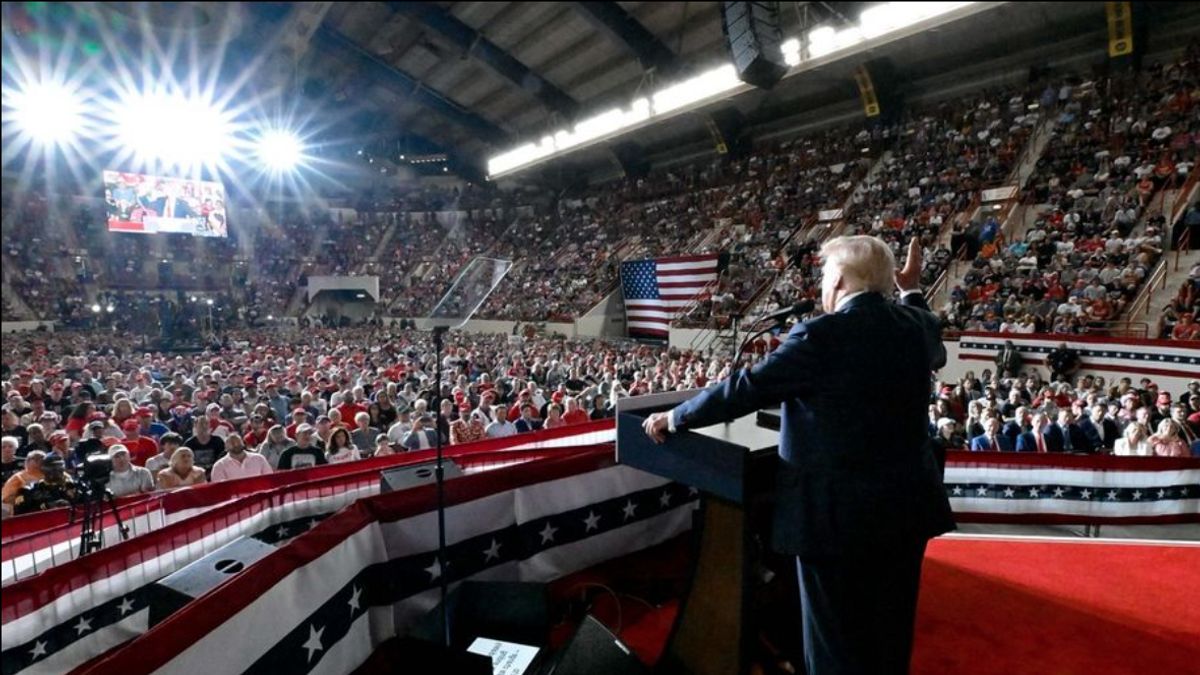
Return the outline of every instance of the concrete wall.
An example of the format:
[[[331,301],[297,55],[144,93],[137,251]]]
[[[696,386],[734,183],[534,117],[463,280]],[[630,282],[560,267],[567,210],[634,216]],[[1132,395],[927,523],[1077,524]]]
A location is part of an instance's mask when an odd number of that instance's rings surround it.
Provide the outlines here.
[[[5,333],[12,333],[30,331],[36,330],[40,327],[44,327],[48,331],[53,331],[55,326],[54,322],[48,321],[5,321],[0,324],[0,332]]]

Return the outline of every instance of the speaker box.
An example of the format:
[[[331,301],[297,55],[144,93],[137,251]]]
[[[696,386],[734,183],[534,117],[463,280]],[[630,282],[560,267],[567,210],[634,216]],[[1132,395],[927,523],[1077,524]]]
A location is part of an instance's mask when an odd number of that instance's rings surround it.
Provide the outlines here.
[[[514,582],[487,582],[465,581],[452,590],[447,597],[452,647],[463,649],[467,648],[478,636],[538,647],[546,646],[549,632],[548,603],[545,585],[540,583]],[[440,605],[419,620],[408,634],[412,637],[440,643],[442,639],[441,609]]]
[[[436,461],[429,461],[423,463],[394,468],[381,471],[381,489],[383,493],[402,490],[435,482],[435,475]],[[459,477],[463,475],[461,470],[452,459],[443,459],[443,466],[444,476],[446,480]]]
[[[567,644],[552,667],[544,672],[544,675],[648,675],[649,671],[627,646],[601,623],[589,614]]]
[[[728,48],[739,77],[744,82],[763,89],[770,89],[782,79],[788,68],[784,62],[780,46],[782,38],[779,20],[779,2],[723,2],[721,7],[722,17],[722,26]]]

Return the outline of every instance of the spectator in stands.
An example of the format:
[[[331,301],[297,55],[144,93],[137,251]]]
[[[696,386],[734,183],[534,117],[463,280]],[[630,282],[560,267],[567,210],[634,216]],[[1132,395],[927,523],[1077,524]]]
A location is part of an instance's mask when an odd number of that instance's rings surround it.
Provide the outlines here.
[[[3,512],[6,516],[12,513],[17,496],[22,489],[32,483],[45,479],[42,470],[42,465],[46,454],[39,451],[32,451],[24,460],[24,468],[7,479],[0,490],[0,502],[3,506]]]
[[[257,452],[265,458],[270,466],[274,470],[279,468],[279,461],[283,452],[293,445],[292,441],[288,438],[283,427],[278,424],[271,426],[265,439],[258,447]]]
[[[225,442],[219,437],[210,432],[210,426],[213,422],[211,412],[209,415],[196,418],[193,423],[193,435],[183,445],[193,451],[192,457],[196,466],[207,472],[211,472],[212,467],[225,453]],[[215,409],[219,411],[219,406]]]
[[[1001,422],[999,417],[991,416],[984,421],[985,433],[971,439],[970,450],[974,452],[986,451],[999,452],[1006,452],[1014,450],[1011,439],[1001,433]]]
[[[352,441],[350,433],[344,428],[339,428],[332,431],[326,450],[326,457],[329,463],[340,463],[359,460],[362,456],[359,450]]]
[[[359,412],[354,416],[355,428],[351,434],[351,438],[354,445],[361,453],[369,455],[374,447],[375,438],[379,435],[380,429],[370,426],[371,418],[369,412]]]
[[[215,463],[212,472],[212,481],[216,482],[241,478],[271,474],[273,470],[268,460],[259,453],[247,451],[243,438],[233,433],[226,441],[226,455]]]
[[[194,451],[189,447],[184,445],[177,448],[172,455],[168,468],[161,470],[157,475],[157,485],[159,489],[168,490],[207,482],[205,469],[194,465]]]
[[[1078,425],[1088,440],[1092,452],[1108,453],[1112,451],[1120,432],[1116,423],[1107,417],[1107,407],[1103,405],[1092,405],[1090,417],[1082,419]]]
[[[152,476],[157,476],[160,471],[169,467],[171,458],[175,450],[184,443],[184,439],[179,435],[172,432],[168,432],[159,439],[159,453],[145,461],[145,467],[151,472]]]
[[[574,397],[566,397],[565,400],[566,411],[563,415],[564,422],[569,425],[585,423],[590,420],[588,414],[579,407],[578,400]]]
[[[1149,435],[1142,424],[1130,423],[1125,428],[1121,438],[1114,443],[1114,454],[1120,456],[1149,456],[1153,454],[1149,441]]]
[[[285,470],[297,468],[305,468],[317,465],[323,465],[328,463],[322,446],[314,443],[315,428],[308,424],[301,424],[296,431],[296,443],[285,450],[281,453],[278,466],[279,470]]]
[[[1074,415],[1070,410],[1062,409],[1058,411],[1057,423],[1048,426],[1043,436],[1047,447],[1048,452],[1081,453],[1089,452],[1091,448],[1087,438],[1074,422]]]
[[[491,408],[491,417],[494,421],[487,425],[485,430],[488,438],[501,438],[514,435],[518,432],[514,424],[507,419],[507,411],[504,405],[498,404]]]
[[[545,420],[543,424],[543,429],[552,429],[567,425],[562,416],[562,409],[557,403],[553,403],[548,406]]]
[[[1189,446],[1181,436],[1178,427],[1172,419],[1164,419],[1159,422],[1156,433],[1150,436],[1148,440],[1152,454],[1156,456],[1169,457],[1187,457],[1191,454]]]
[[[481,440],[487,437],[485,425],[479,417],[470,414],[472,407],[470,403],[465,401],[459,404],[459,417],[450,423],[450,444],[457,445]]]
[[[9,436],[17,438],[19,442],[19,446],[23,446],[27,444],[27,429],[19,423],[19,416],[13,410],[6,406],[3,411],[2,416],[2,428],[0,431],[4,436]]]
[[[124,422],[122,426],[125,433],[125,437],[122,444],[130,453],[133,463],[139,466],[144,466],[146,461],[158,454],[158,443],[151,438],[141,436],[142,424],[136,417],[131,417]]]
[[[527,402],[520,405],[520,410],[521,416],[513,423],[518,433],[525,433],[537,430],[541,428],[541,420],[536,419],[535,414],[535,406],[531,403]]]
[[[14,436],[3,436],[0,440],[0,457],[2,457],[2,461],[0,461],[0,483],[6,482],[12,476],[22,469],[22,460],[17,457],[17,451],[19,444],[19,439]]]
[[[156,488],[156,483],[154,477],[149,470],[141,466],[135,466],[131,461],[131,453],[125,445],[117,444],[108,449],[113,467],[108,484],[108,488],[115,498],[135,494],[153,492]]]
[[[375,443],[371,457],[378,457],[394,455],[395,451],[391,447],[386,434],[378,434],[375,440]]]
[[[403,438],[402,444],[408,451],[432,449],[436,447],[437,439],[436,432],[433,426],[433,417],[427,414],[420,414],[414,420],[412,428]]]

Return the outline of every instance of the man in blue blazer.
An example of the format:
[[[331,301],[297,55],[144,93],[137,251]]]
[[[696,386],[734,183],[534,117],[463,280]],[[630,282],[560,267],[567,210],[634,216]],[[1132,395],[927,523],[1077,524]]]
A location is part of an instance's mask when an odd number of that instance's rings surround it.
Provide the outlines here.
[[[669,432],[735,419],[758,409],[782,403],[780,457],[773,531],[776,550],[797,556],[803,618],[804,652],[808,673],[906,673],[908,669],[922,560],[928,539],[955,528],[941,476],[928,443],[926,422],[931,372],[947,362],[937,317],[931,313],[919,290],[921,251],[917,241],[911,243],[905,268],[896,274],[894,255],[882,240],[868,236],[839,237],[823,245],[824,274],[821,293],[825,315],[793,326],[783,344],[752,368],[740,370],[669,412],[651,415],[645,422],[646,433],[661,443]],[[888,300],[893,282],[902,290],[899,304]]]
[[[1014,450],[1013,442],[1009,437],[1001,433],[1001,426],[999,418],[991,417],[985,421],[985,433],[976,437],[971,440],[970,448],[972,452],[990,451],[997,452],[1009,452]]]
[[[1048,425],[1043,433],[1043,437],[1048,452],[1083,453],[1089,453],[1093,451],[1091,443],[1087,436],[1074,421],[1073,413],[1069,410],[1059,409],[1057,423]]]
[[[1110,452],[1114,447],[1116,439],[1122,435],[1115,421],[1106,416],[1106,405],[1094,405],[1091,410],[1091,416],[1080,420],[1077,425],[1087,439],[1090,451],[1095,452]]]

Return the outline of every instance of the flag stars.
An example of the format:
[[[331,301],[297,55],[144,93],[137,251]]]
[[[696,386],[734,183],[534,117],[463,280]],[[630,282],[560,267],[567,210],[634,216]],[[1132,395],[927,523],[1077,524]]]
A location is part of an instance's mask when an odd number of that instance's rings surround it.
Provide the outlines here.
[[[979,486],[976,490],[976,496],[982,497],[987,495],[989,489],[985,486]]]
[[[1143,495],[1143,493],[1139,490],[1140,491],[1135,491],[1132,495],[1133,499],[1136,501],[1140,500]]]
[[[1080,495],[1083,500],[1090,500],[1092,493],[1092,491],[1088,489],[1085,489],[1081,491]]]
[[[1054,491],[1054,498],[1062,498],[1067,490],[1061,487],[1056,487]]]
[[[307,641],[300,647],[308,652],[307,658],[307,662],[311,664],[313,656],[316,652],[324,650],[321,640],[322,635],[325,628],[317,629],[315,625],[310,625],[310,632]]]
[[[664,491],[660,497],[659,500],[661,507],[666,508],[669,506],[671,496],[669,491]]]
[[[35,646],[30,655],[31,660],[35,661],[47,654],[47,642],[39,640],[35,644]]]
[[[1167,491],[1164,489],[1159,489],[1157,493],[1157,498],[1159,499],[1163,499],[1167,495]]]
[[[485,563],[499,559],[499,552],[502,545],[494,538],[493,538],[489,547],[484,550],[485,559]]]
[[[1115,489],[1112,490],[1108,491],[1107,495],[1107,499],[1111,501],[1117,501],[1119,491]]]
[[[423,569],[431,576],[431,581],[439,578],[442,573],[442,567],[440,561],[435,557],[431,565]]]
[[[348,603],[351,615],[352,616],[361,609],[360,598],[362,592],[361,588],[356,585],[352,587],[352,593]]]
[[[962,488],[961,487],[956,485],[953,489],[952,492],[954,496],[961,496],[963,492]]]
[[[628,500],[623,510],[625,520],[629,520],[633,518],[635,513],[636,507],[637,506],[632,500]]]
[[[1031,487],[1028,491],[1029,497],[1034,498],[1039,498],[1040,494],[1039,488],[1035,487]]]
[[[276,529],[276,537],[281,540],[287,538],[291,532],[285,526],[281,525]]]
[[[546,522],[545,527],[539,533],[542,539],[542,545],[546,545],[554,542],[554,536],[558,528],[553,527],[550,522]]]
[[[585,533],[593,530],[598,529],[598,523],[601,517],[592,511],[589,511],[588,517],[584,519],[585,529]]]
[[[1015,494],[1015,490],[1011,487],[1006,487],[1004,490],[1004,498],[1013,498]]]
[[[74,630],[76,631],[78,636],[82,636],[85,633],[91,630],[91,620],[81,616],[79,622],[73,626]]]
[[[122,601],[118,606],[119,611],[121,616],[124,616],[128,613],[133,610],[133,600],[129,597],[125,597]]]

